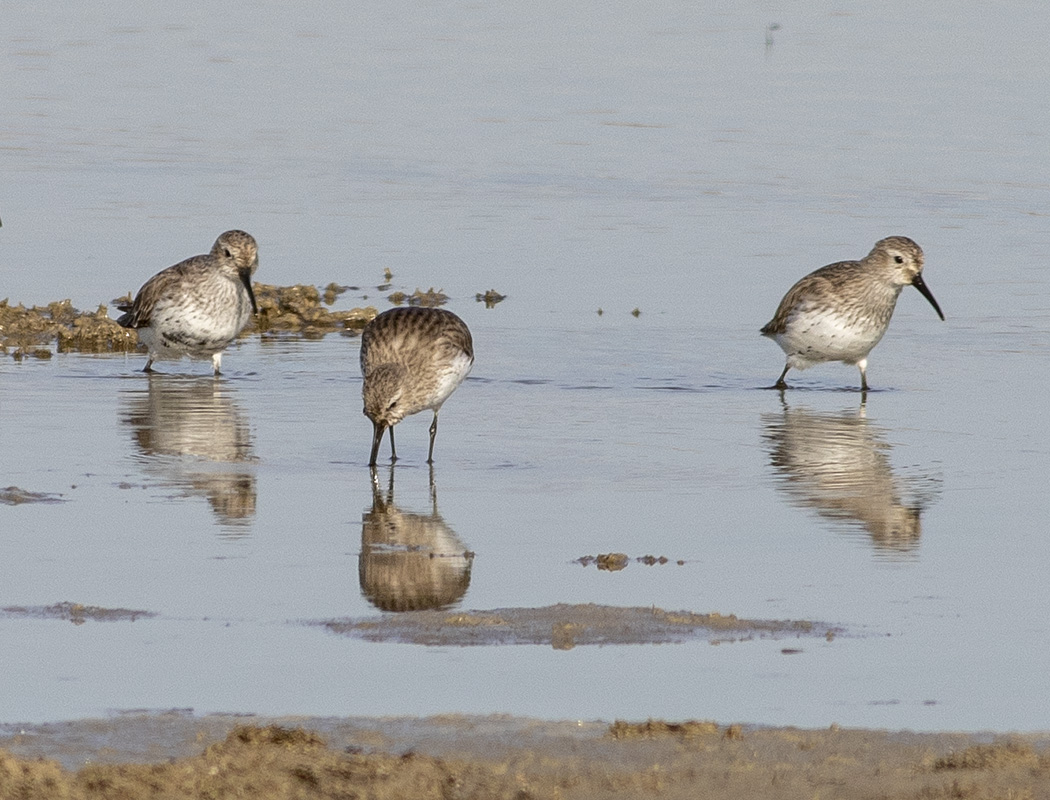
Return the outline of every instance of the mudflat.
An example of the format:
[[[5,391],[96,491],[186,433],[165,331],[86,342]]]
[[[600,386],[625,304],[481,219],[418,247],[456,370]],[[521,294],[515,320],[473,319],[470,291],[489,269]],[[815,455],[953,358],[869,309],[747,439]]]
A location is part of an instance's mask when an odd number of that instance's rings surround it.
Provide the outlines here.
[[[604,798],[608,797],[711,798],[937,798],[1050,797],[1050,735],[994,735],[894,732],[852,729],[756,728],[703,721],[546,722],[521,718],[449,716],[420,719],[267,719],[230,715],[194,716],[186,712],[128,714],[108,719],[25,727],[0,738],[0,798],[221,798],[225,797],[486,798]]]

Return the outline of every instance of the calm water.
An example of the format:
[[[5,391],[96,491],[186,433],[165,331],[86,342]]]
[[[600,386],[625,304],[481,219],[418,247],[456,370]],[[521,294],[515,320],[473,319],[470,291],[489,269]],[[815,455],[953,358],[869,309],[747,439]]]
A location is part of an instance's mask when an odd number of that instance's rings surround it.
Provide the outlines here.
[[[36,304],[69,296],[83,309],[135,289],[154,271],[207,248],[222,229],[244,227],[260,240],[262,282],[361,285],[348,301],[386,304],[374,287],[389,267],[396,288],[443,287],[474,332],[478,359],[473,375],[443,410],[431,497],[424,414],[400,425],[393,505],[443,548],[475,553],[432,579],[469,610],[586,602],[830,621],[858,633],[782,655],[783,641],[592,648],[430,648],[339,639],[298,621],[377,614],[369,521],[375,513],[367,460],[371,426],[360,413],[357,339],[241,343],[223,360],[228,376],[214,383],[205,364],[163,365],[169,376],[140,375],[144,357],[59,355],[47,362],[0,360],[0,485],[59,495],[63,502],[0,506],[0,607],[74,602],[158,613],[131,623],[0,618],[1,721],[65,719],[136,707],[339,715],[505,712],[554,718],[703,717],[727,721],[929,729],[1048,729],[1044,666],[1050,658],[1049,428],[1044,411],[1050,354],[1050,110],[1045,101],[1050,10],[1019,1],[992,20],[977,3],[915,9],[894,1],[856,14],[814,3],[746,10],[674,3],[344,6],[317,3],[253,6],[219,26],[206,7],[23,8],[4,25],[0,175],[0,296]],[[798,375],[786,398],[765,390],[784,365],[779,348],[756,334],[794,279],[831,260],[860,257],[885,234],[911,235],[926,249],[926,280],[948,317],[946,324],[909,288],[868,369],[873,391],[862,404],[855,369],[833,364]],[[610,550],[687,562],[606,573],[571,562]],[[487,311],[472,296],[493,287],[509,299]]]

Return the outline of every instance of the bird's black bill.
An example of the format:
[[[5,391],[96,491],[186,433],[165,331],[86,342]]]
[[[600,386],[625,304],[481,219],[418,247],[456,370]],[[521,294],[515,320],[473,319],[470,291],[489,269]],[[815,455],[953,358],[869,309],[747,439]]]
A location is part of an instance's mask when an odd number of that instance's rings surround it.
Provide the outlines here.
[[[912,283],[929,302],[937,312],[943,322],[945,317],[933,295],[920,275],[916,275]]]
[[[258,309],[252,285],[251,278],[251,272],[250,268],[246,268],[239,271],[239,275],[243,284],[245,285],[250,299],[253,314],[258,314]]]
[[[370,467],[376,467],[378,452],[385,429],[383,425],[373,422],[373,439],[369,464]]]

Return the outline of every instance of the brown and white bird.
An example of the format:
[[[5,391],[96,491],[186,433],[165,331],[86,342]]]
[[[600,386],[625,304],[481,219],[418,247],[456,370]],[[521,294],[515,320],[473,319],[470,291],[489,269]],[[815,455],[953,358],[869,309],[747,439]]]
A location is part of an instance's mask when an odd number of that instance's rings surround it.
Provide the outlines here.
[[[123,327],[136,329],[140,340],[148,349],[149,357],[143,371],[151,373],[155,360],[179,359],[184,356],[195,358],[211,357],[215,376],[220,374],[222,352],[234,340],[257,310],[251,279],[258,266],[258,248],[255,239],[245,231],[231,230],[220,235],[207,255],[194,256],[159,272],[144,284],[131,304],[118,306],[125,313],[116,320]]]
[[[472,336],[465,323],[453,313],[442,309],[421,307],[402,307],[391,309],[376,316],[362,332],[360,361],[363,377],[363,413],[373,422],[373,439],[369,464],[375,466],[384,430],[390,430],[391,460],[396,461],[393,427],[405,417],[427,409],[433,410],[434,416],[430,429],[430,442],[427,462],[432,464],[438,412],[442,405],[467,376],[474,363]]]
[[[805,369],[821,362],[838,361],[856,366],[860,369],[862,391],[868,390],[866,372],[868,355],[886,332],[899,295],[904,286],[912,285],[926,298],[943,321],[944,315],[922,277],[924,259],[922,250],[912,239],[901,236],[893,236],[878,241],[870,253],[860,261],[847,261],[830,264],[803,277],[784,296],[772,320],[760,330],[762,334],[775,340],[787,355],[786,365],[774,388],[787,389],[785,377],[790,368]]]

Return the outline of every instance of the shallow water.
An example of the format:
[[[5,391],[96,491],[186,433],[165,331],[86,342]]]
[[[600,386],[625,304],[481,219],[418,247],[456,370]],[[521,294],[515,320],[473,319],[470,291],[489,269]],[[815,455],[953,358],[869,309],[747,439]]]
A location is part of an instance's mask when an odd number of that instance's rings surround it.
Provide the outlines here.
[[[475,334],[476,369],[443,410],[431,490],[424,414],[400,425],[393,506],[433,525],[461,609],[588,603],[823,621],[852,631],[837,639],[610,647],[429,647],[355,641],[300,622],[380,614],[362,562],[374,513],[355,339],[333,335],[319,341],[245,340],[228,352],[217,383],[204,364],[169,364],[154,378],[139,373],[144,357],[57,355],[48,361],[0,361],[0,485],[59,496],[60,502],[0,506],[0,608],[68,602],[157,613],[151,620],[70,622],[17,614],[0,618],[0,720],[53,720],[137,707],[290,714],[363,715],[506,712],[552,718],[701,717],[762,723],[934,729],[1046,729],[1045,668],[1050,653],[1048,427],[1043,409],[1050,354],[1050,283],[1046,276],[1050,112],[1043,100],[1048,10],[1021,2],[991,21],[975,4],[922,12],[894,2],[851,15],[818,5],[751,12],[672,4],[369,9],[272,5],[243,14],[227,31],[188,11],[127,6],[113,19],[87,8],[32,9],[5,27],[7,124],[0,132],[0,176],[12,188],[0,205],[0,295],[35,304],[70,296],[83,309],[135,289],[154,271],[207,248],[222,229],[243,226],[261,241],[260,281],[357,284],[345,302],[387,305],[375,287],[390,267],[396,289],[442,286]],[[765,390],[783,367],[779,348],[756,334],[792,281],[825,262],[863,256],[878,237],[909,234],[926,249],[926,280],[948,318],[942,324],[918,293],[907,289],[868,370],[873,390],[862,403],[856,370],[835,364],[796,374],[787,396]],[[603,552],[666,556],[671,563],[605,572],[574,560]],[[493,287],[509,298],[488,311],[472,297]]]

